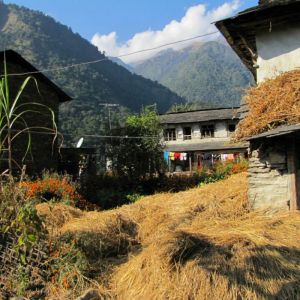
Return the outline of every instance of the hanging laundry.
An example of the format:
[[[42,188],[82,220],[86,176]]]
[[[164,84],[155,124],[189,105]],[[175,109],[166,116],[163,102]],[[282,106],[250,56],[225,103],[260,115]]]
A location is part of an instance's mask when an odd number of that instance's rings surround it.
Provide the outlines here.
[[[234,154],[228,154],[227,160],[234,160]]]
[[[169,152],[168,151],[164,151],[164,160],[168,162],[169,158]]]
[[[176,159],[180,159],[180,153],[179,152],[175,152],[174,155],[175,160]]]
[[[180,153],[180,160],[182,161],[187,160],[187,153]]]
[[[174,161],[173,160],[175,159],[174,155],[176,154],[173,152],[169,152],[169,156],[170,160]]]
[[[228,156],[227,154],[221,154],[221,159],[222,161],[226,161]]]

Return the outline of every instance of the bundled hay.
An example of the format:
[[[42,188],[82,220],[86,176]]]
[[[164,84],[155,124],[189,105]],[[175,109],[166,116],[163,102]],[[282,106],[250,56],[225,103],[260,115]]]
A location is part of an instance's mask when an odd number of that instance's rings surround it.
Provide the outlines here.
[[[300,299],[300,213],[279,212],[272,215],[264,211],[251,212],[247,205],[247,193],[246,174],[238,174],[217,183],[175,194],[159,194],[147,197],[132,205],[124,206],[115,210],[104,212],[90,212],[65,224],[62,229],[63,234],[69,233],[87,245],[86,250],[95,251],[93,256],[111,265],[97,279],[102,288],[102,294],[105,299],[253,299]],[[99,251],[103,246],[100,241],[108,245],[104,253]],[[92,234],[91,244],[85,238],[85,234]],[[121,256],[123,260],[116,261]]]
[[[62,226],[68,221],[75,218],[81,217],[84,213],[82,211],[76,208],[62,204],[58,203],[52,204],[54,203],[41,203],[36,205],[37,212],[39,217],[43,220],[47,229],[50,233],[56,234],[57,230],[58,232]]]
[[[269,79],[262,83],[257,87],[250,88],[245,96],[245,101],[249,108],[249,112],[245,119],[244,119],[239,123],[235,137],[236,140],[240,140],[250,136],[258,134],[277,127],[281,125],[290,125],[300,123],[300,70],[296,70],[294,71],[286,72],[273,79]]]

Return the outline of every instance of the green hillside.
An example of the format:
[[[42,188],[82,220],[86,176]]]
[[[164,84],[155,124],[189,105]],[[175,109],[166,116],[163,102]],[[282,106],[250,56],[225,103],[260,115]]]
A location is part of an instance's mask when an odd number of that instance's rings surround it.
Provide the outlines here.
[[[179,95],[191,102],[206,103],[210,106],[234,106],[239,105],[241,96],[244,88],[254,81],[251,74],[241,62],[236,55],[228,46],[220,42],[212,41],[204,43],[197,43],[182,50],[177,51],[169,49],[161,52],[152,58],[139,63],[134,66],[135,72],[147,78],[155,80],[168,87]]]
[[[76,100],[61,107],[61,127],[64,133],[69,133],[75,137],[85,132],[94,134],[102,131],[107,124],[107,111],[98,103],[119,103],[122,108],[118,109],[119,114],[114,114],[114,120],[118,119],[123,115],[126,108],[132,111],[139,111],[141,106],[156,103],[159,111],[165,111],[174,103],[184,102],[184,100],[163,86],[141,76],[134,74],[108,59],[97,64],[87,65],[60,71],[45,73]],[[0,48],[12,49],[18,52],[39,69],[46,69],[105,58],[93,45],[69,28],[57,22],[52,18],[42,13],[14,5],[6,5],[0,2]]]

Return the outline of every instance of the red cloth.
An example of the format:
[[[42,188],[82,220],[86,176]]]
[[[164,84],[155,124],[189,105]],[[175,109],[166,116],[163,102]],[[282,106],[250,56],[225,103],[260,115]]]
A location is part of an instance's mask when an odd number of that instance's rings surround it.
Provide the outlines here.
[[[176,152],[175,151],[174,158],[176,159],[180,159],[180,153]]]

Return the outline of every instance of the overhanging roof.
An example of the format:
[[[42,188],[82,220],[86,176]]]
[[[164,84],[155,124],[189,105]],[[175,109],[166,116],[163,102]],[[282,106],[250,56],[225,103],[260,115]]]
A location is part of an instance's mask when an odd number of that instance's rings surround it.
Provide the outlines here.
[[[189,143],[183,144],[185,143],[179,144],[167,145],[163,148],[168,151],[179,152],[183,152],[204,151],[220,151],[225,150],[223,151],[233,150],[237,152],[241,151],[245,151],[248,147],[250,145],[246,142],[247,143],[231,143],[227,141],[226,142],[222,141],[210,141],[206,142],[197,143],[193,144]]]
[[[33,76],[39,80],[44,82],[53,89],[58,96],[60,102],[64,102],[72,100],[72,98],[67,94],[59,87],[52,81],[42,73],[37,73],[33,75]],[[6,59],[7,61],[11,61],[16,63],[22,65],[27,72],[37,72],[38,70],[31,64],[26,60],[19,54],[16,52],[12,50],[6,50],[5,53]],[[0,51],[0,56],[3,63],[4,60],[4,51]]]
[[[261,1],[260,5],[253,7],[241,12],[233,17],[218,21],[215,24],[233,49],[252,73],[256,76],[256,70],[254,64],[257,54],[255,34],[259,31],[266,30],[271,30],[284,24],[287,23],[291,24],[300,22],[300,0],[270,0],[268,1]]]
[[[230,120],[239,118],[237,113],[238,107],[232,108],[226,108],[212,109],[208,109],[193,111],[186,112],[170,113],[158,116],[161,124],[178,124],[187,123],[202,122],[220,120]]]
[[[281,126],[279,127],[257,135],[249,137],[247,140],[250,141],[260,139],[268,138],[272,138],[276,137],[290,134],[300,131],[300,124],[295,124],[297,125],[289,125]]]

